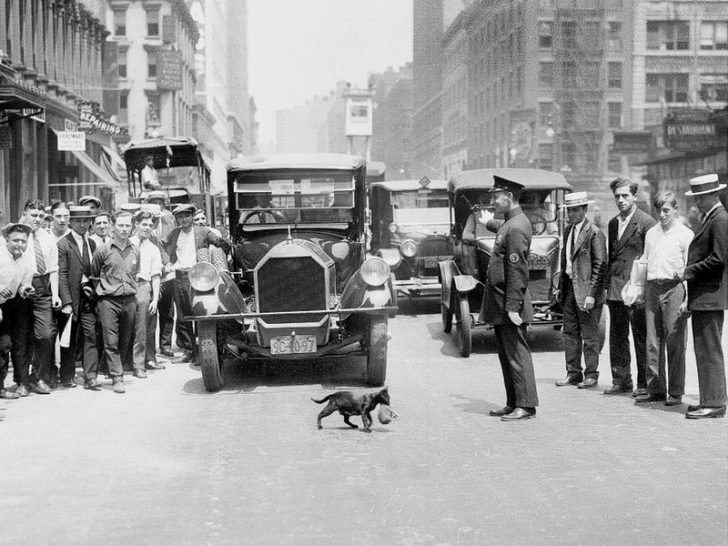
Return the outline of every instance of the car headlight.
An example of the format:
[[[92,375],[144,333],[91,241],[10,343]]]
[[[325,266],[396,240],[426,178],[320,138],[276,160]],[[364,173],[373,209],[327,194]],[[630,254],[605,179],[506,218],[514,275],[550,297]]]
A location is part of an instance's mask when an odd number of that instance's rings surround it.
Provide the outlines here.
[[[372,257],[365,261],[361,266],[360,271],[362,278],[367,285],[374,287],[376,287],[384,285],[390,277],[390,268],[382,258],[376,257]]]
[[[388,228],[389,232],[393,234],[397,233],[398,229],[398,227],[396,223],[390,223],[388,226]]]
[[[416,255],[417,251],[417,246],[414,241],[410,239],[406,239],[401,243],[400,250],[403,255],[408,258],[411,258]]]
[[[195,264],[190,270],[189,275],[190,286],[191,285],[193,289],[199,292],[206,292],[214,289],[219,280],[219,274],[217,270],[212,264],[204,262]]]

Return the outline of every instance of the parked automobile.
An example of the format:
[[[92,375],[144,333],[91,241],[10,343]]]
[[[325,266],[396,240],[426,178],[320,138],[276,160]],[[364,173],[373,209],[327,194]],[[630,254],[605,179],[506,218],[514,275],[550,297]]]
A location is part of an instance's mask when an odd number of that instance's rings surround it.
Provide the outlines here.
[[[398,295],[410,298],[440,295],[439,263],[453,255],[453,244],[449,235],[450,229],[447,184],[446,180],[431,180],[424,176],[421,180],[397,180],[372,183],[369,189],[372,237],[372,253],[383,258],[391,268],[395,276],[394,285]]]
[[[453,258],[439,263],[442,282],[441,299],[441,316],[445,332],[450,332],[455,318],[461,356],[469,357],[472,347],[472,333],[474,328],[491,326],[483,322],[481,311],[484,281],[496,234],[483,229],[473,240],[463,236],[468,218],[482,207],[490,207],[490,190],[494,183],[493,176],[497,175],[518,182],[524,186],[520,200],[521,209],[530,218],[533,231],[529,260],[529,286],[534,312],[533,325],[548,325],[559,328],[563,325],[562,311],[555,298],[560,273],[559,269],[560,249],[563,242],[564,216],[560,207],[566,193],[572,191],[572,187],[561,174],[535,169],[514,169],[505,168],[464,171],[453,177],[448,184],[449,202],[453,221],[451,227],[455,249]],[[603,315],[600,327],[600,340],[604,339],[605,320]]]
[[[366,381],[372,385],[383,385],[386,375],[388,335],[388,318],[397,313],[390,269],[383,259],[367,254],[366,163],[360,157],[338,154],[292,154],[239,159],[227,165],[228,185],[229,228],[234,248],[234,270],[228,274],[207,263],[196,264],[189,273],[194,320],[197,324],[204,384],[210,392],[223,387],[222,362],[225,355],[244,362],[248,357],[280,361],[310,359],[323,356],[366,355]]]

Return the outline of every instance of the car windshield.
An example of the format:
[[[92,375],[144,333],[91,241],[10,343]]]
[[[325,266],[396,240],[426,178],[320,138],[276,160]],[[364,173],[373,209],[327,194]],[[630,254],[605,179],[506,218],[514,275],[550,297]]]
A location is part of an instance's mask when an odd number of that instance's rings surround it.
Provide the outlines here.
[[[414,225],[428,226],[429,225],[450,224],[447,190],[424,190],[394,192],[391,198],[394,222],[399,226]]]
[[[558,233],[558,199],[563,190],[530,190],[526,189],[522,194],[518,204],[529,219],[532,225],[534,235],[550,235]],[[459,199],[465,206],[457,208],[466,212],[483,208],[494,211],[494,207],[490,203],[490,192],[480,192],[476,195],[472,194],[461,194]],[[497,214],[495,218],[502,219],[502,216]]]
[[[353,220],[354,194],[355,183],[351,172],[320,175],[305,174],[299,175],[291,174],[273,175],[244,173],[238,177],[235,183],[236,205],[240,213],[240,224],[261,223],[347,223]]]

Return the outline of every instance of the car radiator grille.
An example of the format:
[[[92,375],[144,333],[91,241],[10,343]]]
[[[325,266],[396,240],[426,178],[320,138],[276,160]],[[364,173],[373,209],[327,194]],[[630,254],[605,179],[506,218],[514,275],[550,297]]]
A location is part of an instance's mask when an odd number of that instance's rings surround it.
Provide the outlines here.
[[[449,240],[445,238],[432,238],[422,241],[419,247],[418,256],[420,259],[420,267],[418,268],[421,274],[425,276],[434,276],[438,275],[439,269],[438,262],[452,257],[453,253],[453,249]]]
[[[258,308],[260,312],[272,312],[325,309],[327,299],[327,289],[325,279],[325,271],[314,259],[304,257],[294,258],[273,258],[267,261],[258,271],[257,277],[258,299]],[[279,317],[264,317],[264,321],[270,324],[276,324],[296,322],[310,322],[319,321],[325,315],[287,315]]]

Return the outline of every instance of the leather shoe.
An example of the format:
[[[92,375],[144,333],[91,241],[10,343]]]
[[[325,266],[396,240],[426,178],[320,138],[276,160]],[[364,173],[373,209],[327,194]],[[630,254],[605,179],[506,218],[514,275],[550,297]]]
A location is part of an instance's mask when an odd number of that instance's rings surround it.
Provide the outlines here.
[[[644,396],[649,394],[647,388],[642,387],[638,387],[638,388],[634,390],[632,396],[636,398],[637,397]]]
[[[508,406],[504,406],[502,409],[498,410],[491,410],[489,413],[490,416],[497,417],[502,417],[502,416],[511,414],[514,410],[512,407]]]
[[[39,381],[30,383],[30,391],[37,394],[50,394],[51,390],[49,386],[42,380],[37,380]]]
[[[25,397],[29,396],[29,390],[27,386],[23,384],[21,384],[16,388],[15,392],[21,397]]]
[[[126,392],[124,386],[123,381],[119,380],[117,380],[113,382],[113,392],[116,393],[122,394]]]
[[[701,409],[701,406],[697,405],[688,405],[687,411],[690,412],[697,411],[695,410]]]
[[[677,406],[682,404],[682,396],[671,396],[670,394],[665,402],[664,406]]]
[[[577,377],[573,376],[568,376],[563,379],[564,380],[559,380],[555,381],[555,385],[559,387],[563,386],[576,385],[580,383],[581,379]]]
[[[610,387],[604,390],[604,394],[609,395],[619,394],[631,392],[632,388],[632,385],[627,385],[625,386],[617,384]]]
[[[193,357],[190,355],[185,354],[180,358],[174,361],[176,363],[189,363],[193,361]]]
[[[664,402],[666,399],[666,395],[652,394],[645,394],[647,395],[642,395],[636,398],[635,403],[639,403]]]
[[[145,368],[148,370],[159,370],[166,369],[166,366],[156,363],[158,362],[152,361],[150,361],[146,363]]]
[[[686,418],[689,419],[719,418],[723,418],[726,413],[726,407],[725,406],[721,407],[700,407],[700,408],[686,413]]]
[[[161,349],[159,352],[161,355],[169,357],[174,357],[175,355],[176,354],[172,351],[168,349]]]
[[[94,378],[95,379],[88,380],[85,382],[84,387],[85,389],[97,391],[101,390],[102,386],[102,385],[98,380]]]
[[[144,379],[148,377],[147,372],[143,369],[135,369],[133,372],[133,376],[137,378]]]
[[[16,399],[20,398],[20,394],[16,392],[9,391],[3,388],[4,389],[0,389],[0,399]]]
[[[509,421],[522,420],[529,419],[535,417],[536,413],[535,408],[529,409],[518,407],[514,409],[514,411],[501,417],[501,421]]]
[[[592,377],[590,377],[581,382],[577,385],[578,390],[579,389],[586,389],[596,387],[598,384],[598,379]]]
[[[65,388],[76,388],[77,386],[76,382],[72,380],[70,381],[66,381],[61,383],[61,386]]]

